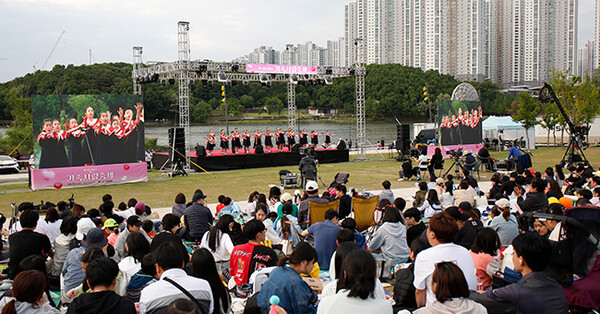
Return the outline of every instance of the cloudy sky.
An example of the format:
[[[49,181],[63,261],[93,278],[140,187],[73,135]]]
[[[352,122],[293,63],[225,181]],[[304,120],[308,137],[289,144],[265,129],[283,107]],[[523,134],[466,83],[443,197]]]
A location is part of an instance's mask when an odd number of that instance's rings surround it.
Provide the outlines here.
[[[286,43],[300,43],[310,40],[324,47],[327,39],[334,39],[343,35],[344,4],[351,0],[221,0],[169,1],[161,0],[0,0],[0,82],[5,82],[33,71],[33,66],[41,67],[62,31],[66,31],[45,68],[50,69],[56,64],[87,64],[89,60],[89,49],[92,49],[93,61],[98,63],[119,61],[132,62],[132,46],[139,45],[144,47],[143,61],[175,61],[177,57],[177,21],[190,21],[191,53],[192,59],[211,59],[217,61],[227,61],[250,52],[256,47],[269,44],[280,51]],[[580,0],[580,46],[594,35],[594,0]]]

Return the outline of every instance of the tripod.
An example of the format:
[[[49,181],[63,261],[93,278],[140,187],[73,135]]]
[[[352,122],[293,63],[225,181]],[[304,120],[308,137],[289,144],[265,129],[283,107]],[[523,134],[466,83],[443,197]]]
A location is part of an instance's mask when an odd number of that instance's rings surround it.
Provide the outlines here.
[[[187,172],[185,170],[185,161],[179,159],[178,161],[172,162],[171,168],[171,172],[170,176],[173,177],[179,175],[186,176],[187,174]]]
[[[443,177],[446,177],[455,166],[456,166],[455,172],[458,173],[460,169],[461,170],[464,170],[465,168],[464,164],[463,163],[460,159],[460,157],[455,156],[451,159],[453,159],[453,163],[449,168],[444,174]]]

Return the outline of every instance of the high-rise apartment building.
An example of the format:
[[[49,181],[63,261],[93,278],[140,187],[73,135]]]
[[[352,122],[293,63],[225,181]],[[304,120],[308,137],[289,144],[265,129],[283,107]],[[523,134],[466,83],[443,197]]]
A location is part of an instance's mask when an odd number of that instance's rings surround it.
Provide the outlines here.
[[[271,47],[267,46],[261,46],[261,47],[254,49],[254,51],[248,55],[248,63],[271,64],[280,64],[280,53]]]
[[[295,65],[299,64],[298,61],[298,48],[296,47],[292,44],[286,44],[286,46],[285,50],[281,52],[281,64],[284,65]]]
[[[595,49],[596,46],[595,41],[588,41],[583,47],[578,49],[577,56],[577,65],[575,68],[575,75],[581,76],[583,77],[588,76],[592,76],[594,72],[597,57]]]
[[[507,85],[526,83],[537,83],[549,79],[549,69],[568,70],[572,73],[577,63],[577,0],[357,0],[345,6],[345,35],[348,60],[356,60],[356,49],[353,45],[354,38],[362,38],[365,49],[363,55],[367,63],[399,63],[428,70],[432,69],[444,74],[450,74],[462,80],[491,81]]]

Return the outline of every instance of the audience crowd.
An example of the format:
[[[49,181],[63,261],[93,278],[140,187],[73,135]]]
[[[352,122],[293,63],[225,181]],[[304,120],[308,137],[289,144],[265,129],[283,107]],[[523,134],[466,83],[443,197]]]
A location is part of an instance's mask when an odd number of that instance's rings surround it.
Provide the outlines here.
[[[541,172],[525,170],[521,173],[493,174],[491,188],[484,192],[468,170],[463,169],[458,176],[437,177],[430,171],[430,184],[419,182],[413,198],[394,197],[390,181],[384,181],[371,226],[358,228],[359,216],[354,212],[353,201],[361,195],[341,184],[320,192],[317,182],[308,181],[304,192],[284,193],[277,187],[271,188],[267,195],[254,191],[243,208],[229,197],[221,195],[215,213],[207,206],[205,193],[198,189],[188,199],[183,192],[176,195],[172,211],[161,218],[148,206],[133,198],[116,206],[111,195],[104,195],[98,208],[87,210],[80,204],[45,204],[46,215],[42,218],[31,202],[18,205],[18,218],[6,233],[4,256],[9,258],[2,285],[1,313],[354,313],[565,313],[582,298],[598,308],[597,294],[579,295],[577,288],[565,287],[547,270],[567,236],[567,227],[559,218],[576,205],[600,209],[600,174],[584,166],[555,167]],[[322,217],[311,217],[311,204],[328,202],[338,200],[338,208],[326,210]],[[550,213],[549,218],[527,219],[527,213]],[[589,277],[598,276],[600,263],[596,261]],[[321,277],[329,277],[322,286]]]

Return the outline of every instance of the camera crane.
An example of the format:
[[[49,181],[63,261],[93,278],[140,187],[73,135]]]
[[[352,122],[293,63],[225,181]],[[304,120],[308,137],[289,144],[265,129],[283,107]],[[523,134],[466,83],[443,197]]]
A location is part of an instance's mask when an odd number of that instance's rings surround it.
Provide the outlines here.
[[[588,146],[585,136],[584,128],[576,127],[567,114],[564,108],[561,104],[552,87],[549,83],[545,82],[538,95],[538,99],[543,103],[550,103],[555,102],[569,129],[570,137],[570,142],[561,161],[561,165],[565,165],[569,163],[582,162],[586,165],[591,167],[591,166],[584,153],[584,149]]]

